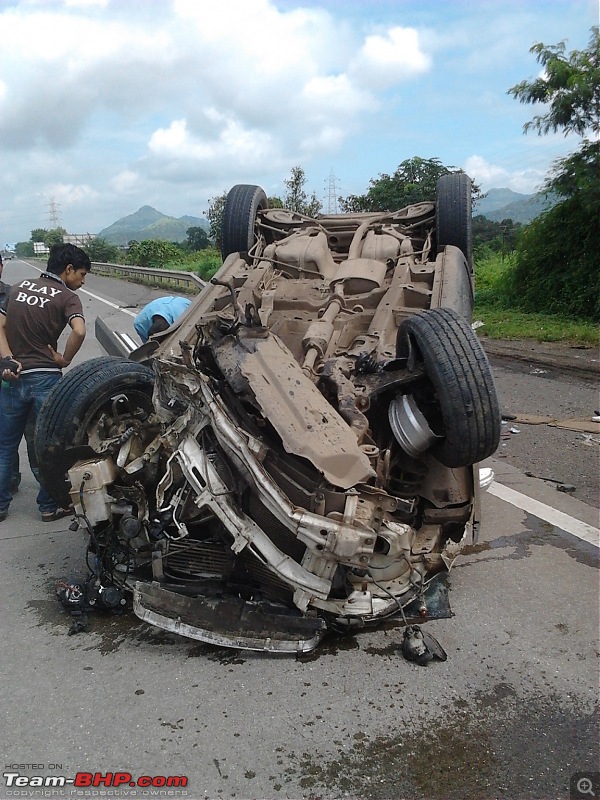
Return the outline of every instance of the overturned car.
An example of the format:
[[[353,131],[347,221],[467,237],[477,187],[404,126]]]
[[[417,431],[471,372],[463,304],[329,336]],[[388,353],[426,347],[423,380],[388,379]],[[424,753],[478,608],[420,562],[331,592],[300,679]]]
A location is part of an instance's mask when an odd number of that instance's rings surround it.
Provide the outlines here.
[[[261,187],[237,184],[228,194],[223,217],[223,266],[178,322],[127,358],[97,358],[75,367],[58,383],[42,409],[36,432],[43,476],[59,503],[73,502],[79,524],[88,535],[88,602],[110,607],[132,600],[137,616],[155,626],[222,646],[293,653],[313,650],[327,631],[364,627],[403,613],[412,602],[426,618],[428,585],[451,566],[468,535],[475,536],[479,525],[479,462],[495,452],[500,434],[500,412],[490,367],[471,325],[473,297],[470,179],[459,172],[439,179],[435,202],[413,205],[394,212],[306,217],[285,209],[270,209]]]

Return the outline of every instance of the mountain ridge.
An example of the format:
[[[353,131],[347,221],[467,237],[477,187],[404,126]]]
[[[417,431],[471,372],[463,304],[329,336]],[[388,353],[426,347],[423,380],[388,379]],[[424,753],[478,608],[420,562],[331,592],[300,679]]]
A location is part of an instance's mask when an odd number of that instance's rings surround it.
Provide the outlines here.
[[[557,202],[555,197],[541,193],[525,194],[516,192],[507,188],[491,188],[482,199],[476,202],[473,212],[473,216],[483,216],[492,221],[500,222],[505,219],[511,219],[515,223],[527,224]]]
[[[186,241],[188,227],[202,227],[207,233],[210,228],[208,219],[187,215],[177,218],[164,214],[149,205],[143,205],[134,213],[121,218],[99,232],[98,236],[113,244],[125,245],[132,240],[140,241],[147,240],[164,240],[180,242]],[[554,204],[556,200],[541,193],[527,194],[516,192],[508,188],[494,188],[489,189],[482,199],[476,202],[473,212],[474,216],[483,216],[490,220],[500,222],[505,219],[511,219],[516,223],[527,224],[545,210]]]
[[[180,242],[186,241],[187,237],[186,231],[191,227],[200,227],[208,232],[209,228],[208,219],[187,215],[177,218],[164,214],[149,205],[143,205],[134,213],[121,218],[99,232],[98,237],[104,239],[112,244],[125,245],[132,240],[140,241],[147,240],[164,240]]]

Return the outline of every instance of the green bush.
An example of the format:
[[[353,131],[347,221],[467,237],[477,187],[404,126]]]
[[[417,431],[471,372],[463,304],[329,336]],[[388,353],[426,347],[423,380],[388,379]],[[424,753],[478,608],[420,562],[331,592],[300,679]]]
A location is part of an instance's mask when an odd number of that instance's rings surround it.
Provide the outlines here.
[[[598,267],[598,254],[600,250],[600,226],[596,210],[592,207],[583,207],[576,196],[560,203],[534,220],[522,233],[518,243],[514,268],[511,272],[507,286],[508,296],[514,306],[526,311],[551,313],[596,321],[600,321],[600,271]]]
[[[489,252],[475,255],[475,294],[474,319],[484,322],[483,327],[478,329],[479,335],[499,339],[533,339],[539,341],[566,341],[585,346],[597,346],[600,342],[600,330],[596,324],[580,317],[575,317],[565,310],[558,313],[543,312],[544,301],[535,302],[535,309],[524,310],[527,301],[518,294],[518,280],[516,276],[518,257],[516,251],[503,257],[500,253]]]
[[[90,258],[91,262],[108,263],[118,263],[121,253],[117,246],[108,242],[104,238],[99,237],[89,240],[83,248]]]
[[[183,271],[193,272],[203,279],[208,280],[214,275],[223,262],[219,251],[214,248],[207,248],[199,251],[186,253],[180,253],[175,257],[164,264],[162,268]]]
[[[22,258],[29,257],[33,257],[35,254],[33,242],[30,241],[26,242],[18,242],[15,247],[15,252],[18,258]]]
[[[507,309],[514,305],[510,293],[510,287],[512,282],[515,263],[515,256],[514,251],[506,255],[483,248],[475,255],[475,308],[481,307],[501,309]]]
[[[139,242],[131,242],[127,257],[127,263],[131,265],[153,268],[164,268],[166,263],[178,257],[182,252],[177,245],[163,240],[146,240]]]

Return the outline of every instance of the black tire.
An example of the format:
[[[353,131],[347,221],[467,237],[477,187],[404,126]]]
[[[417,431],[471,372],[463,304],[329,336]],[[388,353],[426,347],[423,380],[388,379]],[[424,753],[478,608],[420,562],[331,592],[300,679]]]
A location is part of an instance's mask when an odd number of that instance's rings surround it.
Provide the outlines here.
[[[61,506],[66,507],[70,503],[68,481],[66,473],[76,459],[94,455],[88,439],[88,426],[111,402],[111,398],[118,394],[127,394],[130,406],[151,411],[154,376],[151,368],[119,357],[99,357],[80,364],[68,372],[52,389],[41,408],[37,421],[35,435],[35,445],[41,477],[48,491]],[[72,458],[67,454],[70,449],[73,454]]]
[[[416,356],[422,360],[427,377],[434,390],[433,403],[423,403],[422,410],[435,432],[442,436],[430,450],[443,465],[457,467],[472,465],[492,455],[498,447],[501,427],[501,415],[495,386],[489,362],[476,335],[467,321],[450,308],[437,308],[421,312],[403,321],[398,332],[398,356],[407,356],[410,348],[416,349]]]
[[[239,252],[249,252],[255,241],[255,222],[258,211],[268,207],[267,196],[260,186],[240,184],[235,186],[228,192],[223,213],[222,237],[221,250],[223,260],[232,253]]]
[[[451,173],[439,178],[436,189],[436,239],[438,253],[447,245],[454,245],[462,251],[472,271],[473,265],[472,242],[472,216],[471,179],[464,173]]]

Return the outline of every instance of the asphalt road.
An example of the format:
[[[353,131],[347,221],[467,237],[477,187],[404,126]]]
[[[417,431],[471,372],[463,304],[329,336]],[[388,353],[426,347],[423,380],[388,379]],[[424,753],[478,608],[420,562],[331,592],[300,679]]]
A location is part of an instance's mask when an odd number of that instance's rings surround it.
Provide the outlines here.
[[[401,798],[540,798],[599,797],[597,782],[586,795],[568,791],[572,776],[599,770],[597,691],[599,644],[597,547],[579,538],[599,523],[591,487],[597,488],[597,448],[580,444],[575,433],[520,425],[492,461],[498,479],[483,500],[485,524],[479,544],[467,547],[448,579],[452,618],[426,623],[448,653],[448,660],[422,667],[406,662],[398,652],[403,629],[395,623],[356,635],[328,640],[310,657],[281,657],[220,649],[150,628],[132,615],[93,617],[90,632],[68,637],[70,621],[55,600],[56,580],[83,575],[84,537],[63,520],[49,525],[38,520],[34,481],[27,470],[7,521],[0,524],[0,581],[2,602],[0,664],[2,679],[0,745],[5,774],[75,777],[76,773],[129,773],[133,776],[188,776],[187,789],[74,789],[37,789],[0,778],[0,797],[113,797],[264,798],[394,800]],[[555,415],[590,414],[596,400],[593,387],[580,381],[513,370],[494,366],[504,410]],[[97,313],[121,330],[132,331],[133,307],[155,296],[156,291],[90,275],[82,297],[91,329]],[[540,474],[575,483],[582,499],[557,492],[554,484],[524,475],[525,470]],[[34,269],[8,261],[4,279],[35,274]],[[90,334],[78,360],[101,354]]]
[[[591,432],[598,425],[590,425],[599,403],[597,378],[592,374],[581,378],[544,364],[514,362],[492,358],[492,366],[503,413],[508,417],[518,417],[505,421],[500,445],[496,456],[526,473],[531,473],[556,491],[557,486],[572,487],[572,495],[590,505],[598,508],[599,494],[599,465],[600,435]],[[553,419],[571,426],[563,429],[539,420]],[[585,423],[589,423],[587,432],[577,428],[585,428]],[[528,418],[534,423],[519,421]]]

